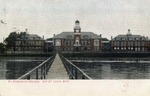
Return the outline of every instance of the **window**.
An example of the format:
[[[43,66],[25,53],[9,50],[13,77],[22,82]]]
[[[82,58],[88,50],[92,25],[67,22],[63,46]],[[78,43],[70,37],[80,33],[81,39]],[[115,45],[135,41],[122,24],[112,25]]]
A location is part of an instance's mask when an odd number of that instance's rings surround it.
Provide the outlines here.
[[[141,37],[141,40],[144,40],[144,37]]]
[[[116,46],[119,46],[119,41],[117,41],[116,44]]]
[[[76,40],[75,42],[78,46],[79,42],[79,37],[76,37]]]
[[[70,47],[72,45],[71,40],[69,44],[70,44]]]
[[[131,41],[130,45],[133,46],[133,41]]]
[[[140,48],[138,48],[138,51],[140,51]]]
[[[76,32],[79,32],[79,30],[76,30]]]
[[[140,42],[138,42],[138,46],[140,46]]]
[[[66,37],[67,39],[71,39],[72,37],[72,35],[67,35]]]
[[[116,42],[114,42],[114,46],[116,46]]]
[[[95,40],[94,41],[94,46],[99,46],[99,40],[97,39]],[[89,42],[89,44],[90,44],[90,43]]]
[[[125,40],[124,36],[122,39],[123,40]]]
[[[115,40],[120,40],[122,38],[116,37]]]
[[[139,40],[138,36],[137,38],[136,36],[135,40]]]
[[[126,41],[124,41],[124,46],[126,46]]]
[[[142,51],[145,51],[144,48],[145,47],[142,47]]]
[[[89,37],[88,35],[83,35],[84,40],[85,39]]]
[[[137,43],[139,42],[135,42],[135,46],[139,45]]]
[[[135,51],[137,51],[137,47],[135,47]]]
[[[99,47],[97,47],[97,50],[99,50]]]
[[[131,36],[129,39],[129,40],[133,40]]]
[[[39,41],[39,45],[41,45],[41,41]]]
[[[68,45],[68,41],[66,41],[66,47]]]
[[[123,46],[123,42],[121,42],[121,46]]]
[[[87,41],[85,41],[85,45],[87,45]]]
[[[98,44],[98,41],[96,41],[96,44]]]
[[[88,46],[88,41],[86,41],[87,43]]]
[[[99,49],[99,47],[94,47],[95,51],[98,51]]]
[[[142,42],[142,46],[146,45],[144,43],[146,42]]]

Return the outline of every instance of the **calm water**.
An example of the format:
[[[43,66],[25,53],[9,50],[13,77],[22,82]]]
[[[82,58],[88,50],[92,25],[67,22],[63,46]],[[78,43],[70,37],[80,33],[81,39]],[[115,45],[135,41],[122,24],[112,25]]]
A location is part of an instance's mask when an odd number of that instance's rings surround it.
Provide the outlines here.
[[[147,63],[141,62],[143,63],[137,62],[135,63],[131,62],[133,63],[127,62],[106,62],[108,63],[100,62],[73,62],[75,64],[80,68],[88,75],[94,79],[150,79],[150,64],[148,61]]]
[[[46,57],[0,57],[0,79],[15,79],[19,77],[35,67],[36,66],[38,65],[46,59]]]

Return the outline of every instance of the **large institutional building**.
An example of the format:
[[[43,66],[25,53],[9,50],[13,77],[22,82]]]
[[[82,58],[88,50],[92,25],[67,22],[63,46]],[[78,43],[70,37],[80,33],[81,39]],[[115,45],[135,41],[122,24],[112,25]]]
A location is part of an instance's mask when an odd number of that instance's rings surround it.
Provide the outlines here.
[[[111,39],[111,48],[112,52],[116,51],[117,52],[121,51],[128,52],[145,52],[149,51],[149,48],[150,46],[148,37],[143,36],[139,35],[135,35],[131,34],[130,29],[128,29],[128,33],[123,35],[119,35],[114,38]]]
[[[27,34],[23,37],[22,38],[18,38],[15,42],[15,50],[18,51],[25,51],[32,52],[30,51],[37,52],[50,52],[54,50],[62,52],[150,52],[150,41],[147,36],[146,38],[145,36],[131,34],[130,29],[129,29],[127,34],[118,35],[110,40],[109,40],[106,38],[102,38],[102,36],[100,35],[98,35],[92,32],[87,32],[81,31],[80,23],[77,19],[77,21],[75,21],[75,25],[73,31],[69,32],[63,32],[54,36],[53,38],[50,38],[46,40],[43,39],[45,38],[42,38],[35,34]]]
[[[18,38],[15,42],[16,44],[15,45],[16,49],[15,47],[16,51],[31,52],[43,52],[44,47],[45,45],[44,46],[45,41],[44,38],[42,38],[39,36],[35,34],[26,34],[24,37],[20,38]]]
[[[70,52],[68,51],[75,52],[92,52],[90,51],[94,52],[96,51],[100,52],[101,50],[101,34],[100,36],[96,34],[95,34],[92,32],[85,32],[81,31],[80,23],[77,19],[77,21],[75,21],[75,24],[74,31],[70,32],[63,32],[54,36],[53,38],[54,42],[55,49],[59,51],[63,51]]]

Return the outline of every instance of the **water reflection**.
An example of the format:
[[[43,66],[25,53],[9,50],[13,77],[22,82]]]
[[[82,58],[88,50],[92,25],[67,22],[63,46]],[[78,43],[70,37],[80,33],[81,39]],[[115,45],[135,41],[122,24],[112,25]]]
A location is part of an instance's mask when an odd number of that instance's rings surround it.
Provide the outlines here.
[[[92,62],[81,62],[83,63],[77,62],[72,62],[75,64],[85,72],[91,77],[94,79],[150,79],[150,63],[131,63],[127,62],[129,63],[123,62],[125,63],[115,62],[112,63],[108,62],[110,63]]]
[[[3,58],[5,57],[2,58],[1,56],[0,61],[0,79],[16,79],[24,74],[35,67],[36,66],[37,66],[47,58],[45,57],[18,57],[20,58],[16,57],[10,58],[11,57],[7,57]]]

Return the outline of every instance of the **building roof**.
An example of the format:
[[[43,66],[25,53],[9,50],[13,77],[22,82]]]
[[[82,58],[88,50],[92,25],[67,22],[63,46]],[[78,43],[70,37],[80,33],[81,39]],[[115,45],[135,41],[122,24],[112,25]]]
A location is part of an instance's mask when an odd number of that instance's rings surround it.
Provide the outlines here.
[[[88,39],[100,39],[102,38],[98,35],[92,32],[81,32],[81,39],[87,38]],[[74,32],[63,32],[59,34],[58,34],[53,37],[54,39],[58,39],[67,38],[74,39]]]
[[[76,20],[75,23],[80,23],[79,20]]]
[[[128,29],[128,33],[127,34],[119,35],[118,35],[114,38],[111,40],[148,40],[148,37],[143,36],[139,35],[135,35],[131,34],[130,29]]]
[[[49,41],[53,40],[53,38],[48,38],[45,40]]]
[[[122,35],[118,35],[114,38],[111,40],[148,40],[148,38],[144,36],[138,35],[134,35],[127,33],[129,34]]]
[[[29,40],[33,40],[31,39],[36,40],[44,40],[44,38],[42,38],[36,34],[27,34],[26,36]]]
[[[26,34],[25,37],[17,38],[17,40],[23,40],[21,39],[28,40],[44,40],[44,38],[42,38],[36,34]]]
[[[102,41],[110,41],[106,38],[102,38]]]

